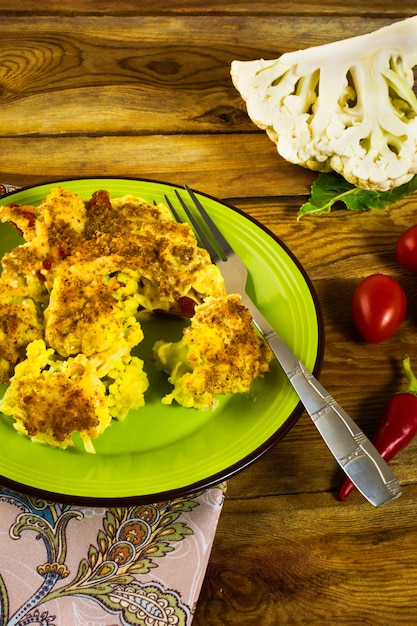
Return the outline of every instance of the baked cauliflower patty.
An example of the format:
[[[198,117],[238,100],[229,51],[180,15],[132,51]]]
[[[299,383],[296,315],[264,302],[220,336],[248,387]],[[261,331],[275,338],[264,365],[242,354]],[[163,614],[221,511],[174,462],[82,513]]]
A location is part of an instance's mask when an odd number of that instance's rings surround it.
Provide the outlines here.
[[[131,352],[143,339],[141,319],[157,312],[174,313],[191,317],[191,324],[177,344],[157,343],[154,349],[158,368],[166,370],[174,388],[162,401],[202,409],[215,406],[217,395],[248,391],[253,380],[267,371],[272,354],[254,331],[250,314],[235,295],[227,296],[220,270],[212,263],[207,251],[199,247],[190,225],[176,222],[164,204],[154,205],[132,195],[111,199],[107,190],[97,190],[87,202],[77,194],[58,186],[37,207],[14,204],[0,207],[0,221],[13,223],[25,241],[3,255],[0,282],[0,382],[9,385],[0,404],[0,412],[13,418],[15,430],[37,441],[64,448],[73,445],[73,434],[78,432],[88,453],[95,450],[91,440],[102,434],[114,419],[123,420],[131,409],[138,409],[145,404],[145,393],[149,385],[143,361]]]
[[[239,295],[234,294],[219,298],[209,297],[201,304],[197,306],[189,327],[185,327],[182,339],[177,342],[155,342],[154,351],[156,366],[169,374],[169,380],[174,386],[173,391],[161,400],[166,404],[171,404],[173,400],[185,407],[193,407],[199,409],[214,408],[218,402],[215,396],[247,392],[256,378],[269,370],[269,363],[273,355],[266,343],[255,333],[250,312],[242,303]]]

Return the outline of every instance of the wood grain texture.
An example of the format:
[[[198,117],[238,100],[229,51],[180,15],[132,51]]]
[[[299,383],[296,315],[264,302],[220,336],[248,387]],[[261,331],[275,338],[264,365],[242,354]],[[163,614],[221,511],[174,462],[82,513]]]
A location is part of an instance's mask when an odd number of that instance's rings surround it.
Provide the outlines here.
[[[325,332],[324,360],[320,378],[323,384],[370,436],[374,431],[385,400],[404,385],[400,357],[408,352],[417,370],[417,278],[398,266],[394,250],[399,233],[417,221],[417,199],[415,195],[382,212],[351,212],[340,208],[329,215],[296,219],[297,210],[307,197],[317,174],[281,160],[273,143],[248,118],[243,102],[230,81],[230,62],[234,59],[273,58],[285,52],[368,32],[415,13],[415,2],[389,3],[378,0],[343,2],[270,1],[170,0],[70,0],[61,4],[53,0],[2,0],[0,8],[0,181],[22,185],[81,176],[141,177],[187,185],[230,202],[264,225],[290,249],[305,269],[317,295]],[[289,625],[410,626],[415,622],[417,576],[415,506],[417,495],[417,439],[391,462],[405,490],[401,499],[375,510],[356,492],[343,505],[335,497],[342,474],[305,412],[293,429],[259,461],[231,479],[194,622],[195,626]],[[370,345],[362,341],[354,329],[350,313],[350,299],[357,281],[373,272],[384,272],[399,279],[409,299],[407,316],[398,334],[382,344]]]
[[[406,0],[399,4],[392,3],[388,5],[384,0],[374,0],[364,3],[360,0],[353,0],[347,4],[339,0],[330,3],[323,0],[313,3],[303,0],[290,0],[286,2],[274,0],[254,0],[249,3],[245,0],[230,0],[226,3],[222,0],[212,0],[202,3],[195,0],[160,0],[156,3],[152,0],[142,0],[138,2],[134,0],[75,0],[65,3],[58,3],[54,0],[44,0],[40,3],[36,0],[2,0],[0,12],[6,14],[57,15],[102,15],[109,14],[117,16],[130,15],[173,15],[180,14],[203,15],[233,15],[242,16],[265,15],[278,16],[287,14],[294,15],[328,14],[332,15],[345,14],[362,16],[366,17],[384,14],[396,17],[411,16],[415,11],[415,4],[410,0]]]
[[[61,178],[103,175],[148,178],[181,184],[187,184],[212,195],[237,197],[250,192],[257,196],[289,194],[294,190],[295,180],[299,194],[308,194],[315,176],[309,171],[287,163],[278,157],[274,145],[263,135],[247,135],[238,134],[225,137],[217,135],[170,135],[125,137],[121,136],[99,137],[76,136],[57,138],[42,137],[32,138],[3,138],[0,156],[0,177],[6,177],[12,183],[19,183],[28,172],[42,180],[54,180]]]
[[[348,506],[337,504],[329,494],[303,494],[228,501],[227,514],[221,517],[218,533],[202,594],[193,623],[198,626],[232,624],[259,625],[330,624],[382,626],[392,623],[413,624],[416,606],[405,599],[414,596],[413,582],[417,573],[417,564],[408,562],[407,555],[415,549],[409,529],[414,524],[416,489],[414,485],[405,490],[408,503],[393,503],[388,509],[372,510],[354,497]],[[387,562],[387,553],[395,556]]]
[[[299,20],[284,15],[276,22],[269,17],[242,17],[237,24],[235,17],[185,17],[41,16],[36,21],[26,18],[3,17],[0,44],[0,136],[93,134],[103,136],[111,128],[112,134],[137,134],[254,132],[258,130],[247,116],[244,103],[233,86],[230,75],[230,63],[235,59],[275,58],[284,52],[329,42],[348,36],[364,33],[390,23],[388,18],[359,19],[348,17],[308,16]]]

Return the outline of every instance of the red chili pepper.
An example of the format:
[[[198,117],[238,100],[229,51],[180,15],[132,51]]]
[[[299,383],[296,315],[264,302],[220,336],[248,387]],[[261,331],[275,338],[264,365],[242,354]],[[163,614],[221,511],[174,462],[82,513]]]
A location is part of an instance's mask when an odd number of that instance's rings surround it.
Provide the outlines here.
[[[409,356],[403,357],[403,369],[407,379],[408,383],[405,389],[391,397],[384,406],[379,424],[372,441],[378,451],[387,463],[399,452],[407,446],[417,433],[417,379],[411,369]],[[339,490],[338,494],[339,500],[344,500],[355,487],[349,479],[345,478]]]

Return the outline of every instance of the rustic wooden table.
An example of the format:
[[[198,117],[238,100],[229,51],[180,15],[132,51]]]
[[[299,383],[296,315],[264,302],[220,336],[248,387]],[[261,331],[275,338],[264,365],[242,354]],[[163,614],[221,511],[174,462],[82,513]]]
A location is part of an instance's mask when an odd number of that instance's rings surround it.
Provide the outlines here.
[[[196,0],[70,0],[64,3],[53,0],[2,0],[0,10],[0,181],[21,185],[70,177],[104,175],[148,178],[188,185],[228,201],[266,225],[286,243],[308,272],[320,301],[326,336],[321,381],[367,433],[372,434],[385,399],[402,387],[401,356],[407,352],[417,367],[417,290],[415,277],[398,266],[393,249],[398,235],[417,220],[417,198],[412,196],[386,211],[354,214],[340,209],[327,216],[296,219],[296,212],[307,196],[315,174],[282,161],[270,140],[250,122],[241,98],[232,85],[229,72],[232,59],[274,58],[282,53],[367,32],[415,13],[413,0],[390,4],[379,0],[325,1],[211,0],[201,3]],[[195,626],[233,625],[338,624],[383,626],[415,623],[417,604],[417,440],[394,459],[391,465],[403,485],[403,497],[377,510],[355,492],[344,504],[335,497],[342,475],[305,413],[286,437],[262,459],[231,480],[194,622]],[[408,315],[399,333],[381,345],[366,344],[355,334],[350,315],[350,298],[357,281],[374,272],[386,272],[401,281],[408,296]]]

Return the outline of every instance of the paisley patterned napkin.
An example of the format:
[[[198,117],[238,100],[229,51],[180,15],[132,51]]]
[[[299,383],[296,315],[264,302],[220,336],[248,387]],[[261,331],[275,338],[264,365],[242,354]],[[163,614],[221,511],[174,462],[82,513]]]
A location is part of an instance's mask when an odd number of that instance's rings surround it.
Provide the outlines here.
[[[51,502],[0,487],[0,626],[132,626],[190,626],[202,584],[226,490],[226,482],[188,497],[145,505],[122,507],[87,507]]]

